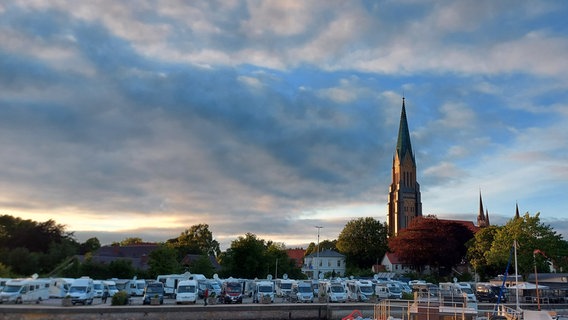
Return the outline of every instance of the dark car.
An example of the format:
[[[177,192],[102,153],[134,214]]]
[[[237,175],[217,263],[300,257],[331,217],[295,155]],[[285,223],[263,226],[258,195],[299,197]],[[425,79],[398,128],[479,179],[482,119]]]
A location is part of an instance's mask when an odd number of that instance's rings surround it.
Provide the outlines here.
[[[501,292],[501,287],[493,285],[477,285],[475,293],[476,297],[479,302],[485,302],[495,303],[499,300],[500,302],[507,303],[506,294],[506,289],[503,289],[500,301],[499,296]]]
[[[163,304],[164,294],[164,288],[163,283],[159,282],[155,281],[157,282],[152,282],[147,284],[145,289],[144,292],[143,299],[143,303],[144,305],[149,304],[151,304],[152,299],[156,298],[159,299],[159,304]]]

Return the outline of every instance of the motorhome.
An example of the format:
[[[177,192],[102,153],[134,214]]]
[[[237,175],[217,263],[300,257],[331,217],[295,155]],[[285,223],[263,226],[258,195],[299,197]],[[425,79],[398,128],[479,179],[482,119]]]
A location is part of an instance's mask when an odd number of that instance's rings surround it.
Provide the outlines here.
[[[74,279],[70,278],[53,278],[52,281],[51,285],[49,289],[49,297],[52,298],[61,298],[65,297],[68,293],[70,287]]]
[[[89,305],[93,303],[94,295],[94,289],[93,280],[88,277],[80,277],[82,278],[75,279],[71,285],[69,289],[68,295],[71,297],[71,301],[73,305],[80,303],[84,305],[89,303]]]
[[[223,303],[227,304],[236,303],[242,303],[243,301],[244,281],[240,280],[232,279],[232,278],[225,281],[222,286]]]
[[[263,301],[263,298],[268,297],[268,300],[269,298],[271,302],[274,302],[274,298],[275,294],[274,293],[275,289],[274,286],[274,282],[265,280],[264,281],[260,281],[256,283],[255,292],[253,296],[253,302],[254,302],[258,303]]]
[[[348,294],[343,283],[339,281],[332,281],[320,282],[320,291],[324,292],[327,297],[328,302],[340,302],[345,303],[348,298]],[[321,285],[323,282],[323,286]]]
[[[103,281],[104,289],[107,290],[110,297],[114,296],[119,290],[118,289],[116,285],[115,281],[111,280],[105,280]]]
[[[309,281],[301,281],[294,283],[292,289],[292,293],[294,300],[294,301],[301,302],[308,302],[313,303],[314,301],[314,295],[312,285],[313,284]]]
[[[195,304],[197,300],[198,294],[197,280],[183,280],[178,282],[178,285],[176,291],[176,304],[186,304],[188,303]]]
[[[104,290],[104,286],[102,280],[93,280],[94,296],[96,298],[101,298],[103,294]]]
[[[157,297],[159,300],[159,304],[163,304],[164,294],[164,287],[163,283],[156,281],[152,281],[154,282],[149,282],[146,286],[144,290],[143,297],[143,303],[144,305],[148,304],[152,304],[151,299]]]
[[[276,295],[279,297],[289,296],[291,293],[292,289],[292,285],[293,285],[295,281],[286,277],[282,279],[277,279],[275,282]]]
[[[143,296],[146,285],[146,281],[142,279],[133,278],[129,283],[128,291],[127,292],[132,296]]]
[[[179,282],[185,280],[190,280],[190,275],[187,271],[186,273],[182,274],[159,275],[158,275],[156,280],[159,282],[163,283],[164,289],[164,295],[167,296],[171,297],[175,297],[175,292]]]
[[[347,282],[348,292],[348,299],[354,301],[367,301],[370,297],[374,295],[374,288],[373,283],[369,280],[350,280]]]
[[[399,286],[393,283],[389,282],[380,282],[375,285],[375,292],[376,296],[380,299],[402,299],[402,291]]]
[[[49,290],[51,281],[48,279],[27,278],[25,279],[13,279],[7,280],[5,286],[0,294],[0,303],[9,302],[20,304],[27,302],[32,302],[39,303],[44,300],[49,299]]]

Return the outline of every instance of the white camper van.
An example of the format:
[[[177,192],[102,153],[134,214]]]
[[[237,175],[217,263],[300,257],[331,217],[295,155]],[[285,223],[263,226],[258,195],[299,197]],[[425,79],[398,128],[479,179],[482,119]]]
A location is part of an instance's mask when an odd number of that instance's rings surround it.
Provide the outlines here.
[[[111,297],[113,296],[119,291],[116,285],[115,281],[111,280],[105,280],[103,281],[104,289],[108,291],[109,297]]]
[[[253,297],[253,302],[257,303],[262,302],[264,296],[265,297],[269,297],[270,301],[274,303],[274,295],[275,297],[274,291],[275,291],[274,287],[274,283],[271,281],[260,281],[256,283],[255,292],[254,296]]]
[[[49,296],[52,298],[61,298],[65,297],[68,293],[70,287],[74,279],[70,278],[53,278],[52,281],[49,291]]]
[[[6,281],[6,285],[0,294],[0,303],[8,302],[12,302],[17,304],[21,304],[25,302],[32,302],[39,303],[44,300],[49,299],[49,289],[51,281],[48,279],[42,279],[28,278],[26,279],[13,279]]]
[[[361,302],[367,301],[370,297],[374,295],[374,288],[373,283],[369,280],[350,280],[347,282],[348,292],[348,298],[353,301],[363,301]]]
[[[185,280],[190,280],[190,274],[187,272],[183,274],[180,274],[158,275],[156,280],[163,283],[164,287],[164,296],[173,297],[175,297],[176,288],[177,288],[179,282]]]
[[[292,293],[295,297],[294,301],[301,302],[308,302],[313,303],[314,301],[314,295],[312,285],[313,284],[309,281],[300,281],[296,283],[295,282],[292,289]]]
[[[69,289],[69,294],[71,297],[72,304],[80,303],[84,305],[89,303],[89,305],[93,303],[94,295],[94,291],[93,280],[88,277],[80,277],[82,278],[75,279]]]
[[[188,303],[195,304],[197,300],[198,294],[198,284],[196,280],[183,280],[178,282],[178,285],[176,291],[176,304]]]
[[[282,278],[284,279],[277,279],[275,282],[276,295],[279,297],[283,297],[288,296],[291,294],[293,283],[294,285],[295,281],[286,277]]]
[[[324,282],[320,282],[320,290],[324,290],[326,297],[327,295],[328,302],[340,302],[344,303],[348,300],[348,295],[344,285],[339,281],[326,281]]]

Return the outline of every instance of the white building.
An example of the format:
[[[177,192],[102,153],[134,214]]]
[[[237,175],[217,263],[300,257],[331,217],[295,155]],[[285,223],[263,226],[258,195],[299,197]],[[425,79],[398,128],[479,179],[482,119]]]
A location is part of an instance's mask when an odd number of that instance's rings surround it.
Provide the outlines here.
[[[304,264],[302,268],[302,272],[312,279],[318,279],[317,274],[319,270],[320,277],[322,277],[328,273],[338,277],[343,277],[345,275],[346,267],[346,263],[345,256],[337,252],[330,250],[326,250],[318,253],[316,252],[304,257]]]

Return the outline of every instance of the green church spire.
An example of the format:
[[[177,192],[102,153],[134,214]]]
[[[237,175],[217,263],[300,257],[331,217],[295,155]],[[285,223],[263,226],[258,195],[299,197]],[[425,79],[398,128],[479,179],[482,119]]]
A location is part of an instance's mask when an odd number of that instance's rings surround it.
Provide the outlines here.
[[[396,152],[401,160],[408,154],[411,158],[413,163],[415,163],[415,159],[413,154],[412,149],[406,114],[405,105],[405,98],[403,97],[401,114]]]

